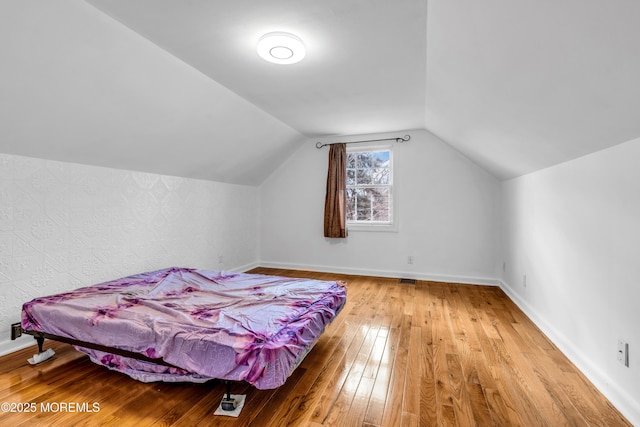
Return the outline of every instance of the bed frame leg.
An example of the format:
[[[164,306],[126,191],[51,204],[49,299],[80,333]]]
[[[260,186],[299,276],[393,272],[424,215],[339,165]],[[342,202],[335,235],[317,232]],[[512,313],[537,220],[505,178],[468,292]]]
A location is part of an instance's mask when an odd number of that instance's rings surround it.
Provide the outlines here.
[[[44,351],[43,346],[45,338],[43,337],[38,336],[34,336],[35,340],[36,339],[38,347],[38,352],[41,353]]]
[[[221,408],[226,411],[232,411],[236,408],[237,404],[235,400],[236,399],[232,399],[231,394],[231,382],[229,381],[225,381],[226,389],[226,393],[222,400],[221,404]]]
[[[45,338],[44,336],[34,335],[35,340],[36,339],[38,347],[38,353],[32,357],[26,360],[32,365],[36,365],[50,359],[54,356],[55,352],[52,348],[47,349],[49,350],[44,351],[43,346]]]

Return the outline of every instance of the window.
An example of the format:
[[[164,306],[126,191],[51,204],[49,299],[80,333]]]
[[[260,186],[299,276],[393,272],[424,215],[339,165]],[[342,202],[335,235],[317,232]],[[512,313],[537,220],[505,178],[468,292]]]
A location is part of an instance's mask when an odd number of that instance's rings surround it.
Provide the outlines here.
[[[393,161],[391,148],[386,147],[347,151],[346,175],[347,191],[347,221],[348,225],[393,226]]]

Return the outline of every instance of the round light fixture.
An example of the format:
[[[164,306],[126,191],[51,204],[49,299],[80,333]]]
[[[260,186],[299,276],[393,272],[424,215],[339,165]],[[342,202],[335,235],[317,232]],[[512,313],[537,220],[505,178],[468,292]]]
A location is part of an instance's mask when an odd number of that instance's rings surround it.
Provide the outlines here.
[[[257,52],[262,58],[270,62],[278,64],[292,64],[298,62],[304,58],[306,52],[305,47],[301,39],[292,34],[283,32],[272,32],[266,34],[261,37],[257,45]]]

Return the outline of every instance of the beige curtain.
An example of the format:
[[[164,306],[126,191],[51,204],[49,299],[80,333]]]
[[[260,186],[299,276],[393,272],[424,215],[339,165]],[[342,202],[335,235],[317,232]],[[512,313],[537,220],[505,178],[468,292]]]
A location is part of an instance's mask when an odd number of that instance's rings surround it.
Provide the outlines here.
[[[346,143],[330,144],[329,157],[329,162],[325,202],[324,225],[324,236],[332,238],[344,238],[347,236],[346,223]]]

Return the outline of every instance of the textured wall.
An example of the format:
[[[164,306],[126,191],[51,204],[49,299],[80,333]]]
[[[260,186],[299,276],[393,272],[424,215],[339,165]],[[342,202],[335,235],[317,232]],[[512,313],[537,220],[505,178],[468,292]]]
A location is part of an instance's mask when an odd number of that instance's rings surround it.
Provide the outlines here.
[[[257,261],[258,231],[258,188],[206,181],[104,168],[0,154],[0,355],[16,347],[9,340],[9,324],[19,320],[21,304],[35,297],[71,289],[131,274],[174,265],[212,269],[237,270],[253,265]]]

